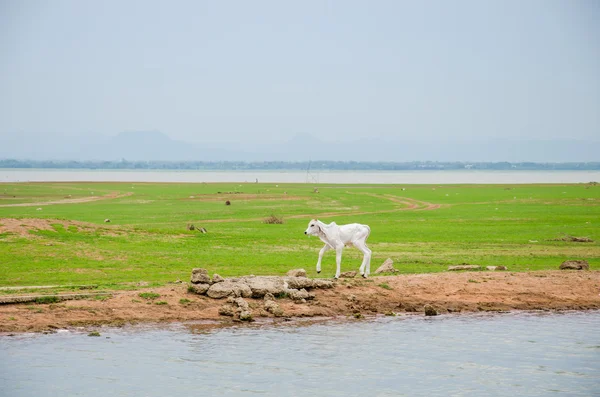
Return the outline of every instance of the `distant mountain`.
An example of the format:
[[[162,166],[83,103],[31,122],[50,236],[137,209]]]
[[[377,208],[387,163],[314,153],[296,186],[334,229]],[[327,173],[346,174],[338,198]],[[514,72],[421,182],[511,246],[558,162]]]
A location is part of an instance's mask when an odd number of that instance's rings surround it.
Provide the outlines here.
[[[137,160],[176,160],[180,158],[183,160],[193,160],[195,152],[194,148],[184,142],[173,140],[163,133],[155,131],[134,131],[132,132],[123,132],[99,145],[93,145],[82,148],[82,155],[86,158],[101,160],[114,160],[118,159]]]
[[[115,136],[106,138],[98,137],[85,139],[50,136],[29,139],[14,135],[3,141],[0,147],[0,158],[40,160],[84,160],[177,161],[314,161],[322,160],[339,161],[385,161],[398,162],[421,161],[465,161],[496,162],[500,161],[517,162],[587,162],[600,161],[600,142],[571,140],[526,140],[454,141],[450,140],[420,141],[405,141],[385,140],[380,138],[327,142],[309,134],[300,134],[283,143],[271,144],[253,144],[250,140],[237,143],[220,143],[200,144],[174,140],[164,133],[156,131],[121,132]]]

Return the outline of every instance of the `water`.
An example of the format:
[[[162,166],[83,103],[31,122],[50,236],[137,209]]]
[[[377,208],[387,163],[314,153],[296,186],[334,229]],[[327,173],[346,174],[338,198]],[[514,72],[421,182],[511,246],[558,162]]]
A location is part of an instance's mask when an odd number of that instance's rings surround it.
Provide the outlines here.
[[[17,169],[0,169],[0,182],[75,182],[79,181],[106,182],[240,182],[285,183],[318,183],[355,184],[359,183],[378,184],[447,184],[464,183],[471,184],[560,183],[585,183],[593,181],[600,181],[600,171],[486,171],[474,170],[452,171],[331,171],[312,172],[290,171],[175,171],[87,170]]]
[[[366,321],[337,322],[333,321],[307,326],[245,326],[207,331],[182,324],[165,328],[101,330],[102,337],[89,337],[86,333],[62,332],[52,335],[0,337],[0,396],[177,396],[181,395],[286,396],[584,396],[600,396],[600,311],[560,314],[459,315],[432,317],[412,316],[380,318]]]

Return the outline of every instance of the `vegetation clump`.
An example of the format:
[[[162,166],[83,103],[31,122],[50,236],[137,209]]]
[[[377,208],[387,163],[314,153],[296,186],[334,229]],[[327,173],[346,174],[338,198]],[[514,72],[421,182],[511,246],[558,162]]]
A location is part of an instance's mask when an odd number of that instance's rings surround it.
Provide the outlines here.
[[[59,298],[56,296],[42,296],[36,298],[35,302],[39,304],[50,304],[59,302]]]
[[[140,293],[138,296],[144,299],[149,300],[154,300],[160,297],[160,294],[152,292],[143,292],[145,293]]]
[[[279,217],[275,215],[270,215],[270,216],[264,219],[263,222],[263,223],[268,224],[283,224],[284,222],[283,217]]]

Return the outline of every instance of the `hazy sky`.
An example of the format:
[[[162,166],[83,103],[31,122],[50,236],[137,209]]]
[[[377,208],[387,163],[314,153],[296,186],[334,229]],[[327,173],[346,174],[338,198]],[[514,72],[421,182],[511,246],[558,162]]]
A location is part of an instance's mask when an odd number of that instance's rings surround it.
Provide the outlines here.
[[[195,142],[245,140],[286,140],[298,134],[311,134],[324,140],[356,139],[373,136],[398,140],[526,138],[557,138],[600,139],[600,2],[592,0],[352,1],[174,1],[0,0],[0,138],[38,134],[59,134],[64,136],[115,135],[122,131],[159,130],[173,138]]]

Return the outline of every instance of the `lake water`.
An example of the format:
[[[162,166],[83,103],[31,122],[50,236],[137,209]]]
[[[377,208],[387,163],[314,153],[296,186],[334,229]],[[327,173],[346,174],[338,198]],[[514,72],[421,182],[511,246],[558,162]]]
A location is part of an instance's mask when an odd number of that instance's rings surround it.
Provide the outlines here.
[[[312,172],[290,171],[177,171],[87,170],[20,169],[19,169],[0,169],[0,182],[75,182],[79,181],[108,182],[237,182],[285,183],[370,184],[507,184],[534,183],[585,183],[595,181],[600,182],[600,171],[487,171],[473,170],[451,171],[330,171]]]
[[[100,329],[101,337],[90,337],[85,333],[65,331],[50,335],[0,337],[0,396],[185,396],[192,395],[221,396],[548,396],[599,396],[600,389],[600,311],[555,314],[521,313],[486,315],[452,315],[429,317],[415,315],[346,322],[332,321],[305,326],[281,325],[244,326],[212,330],[181,324],[164,328],[148,328]]]

